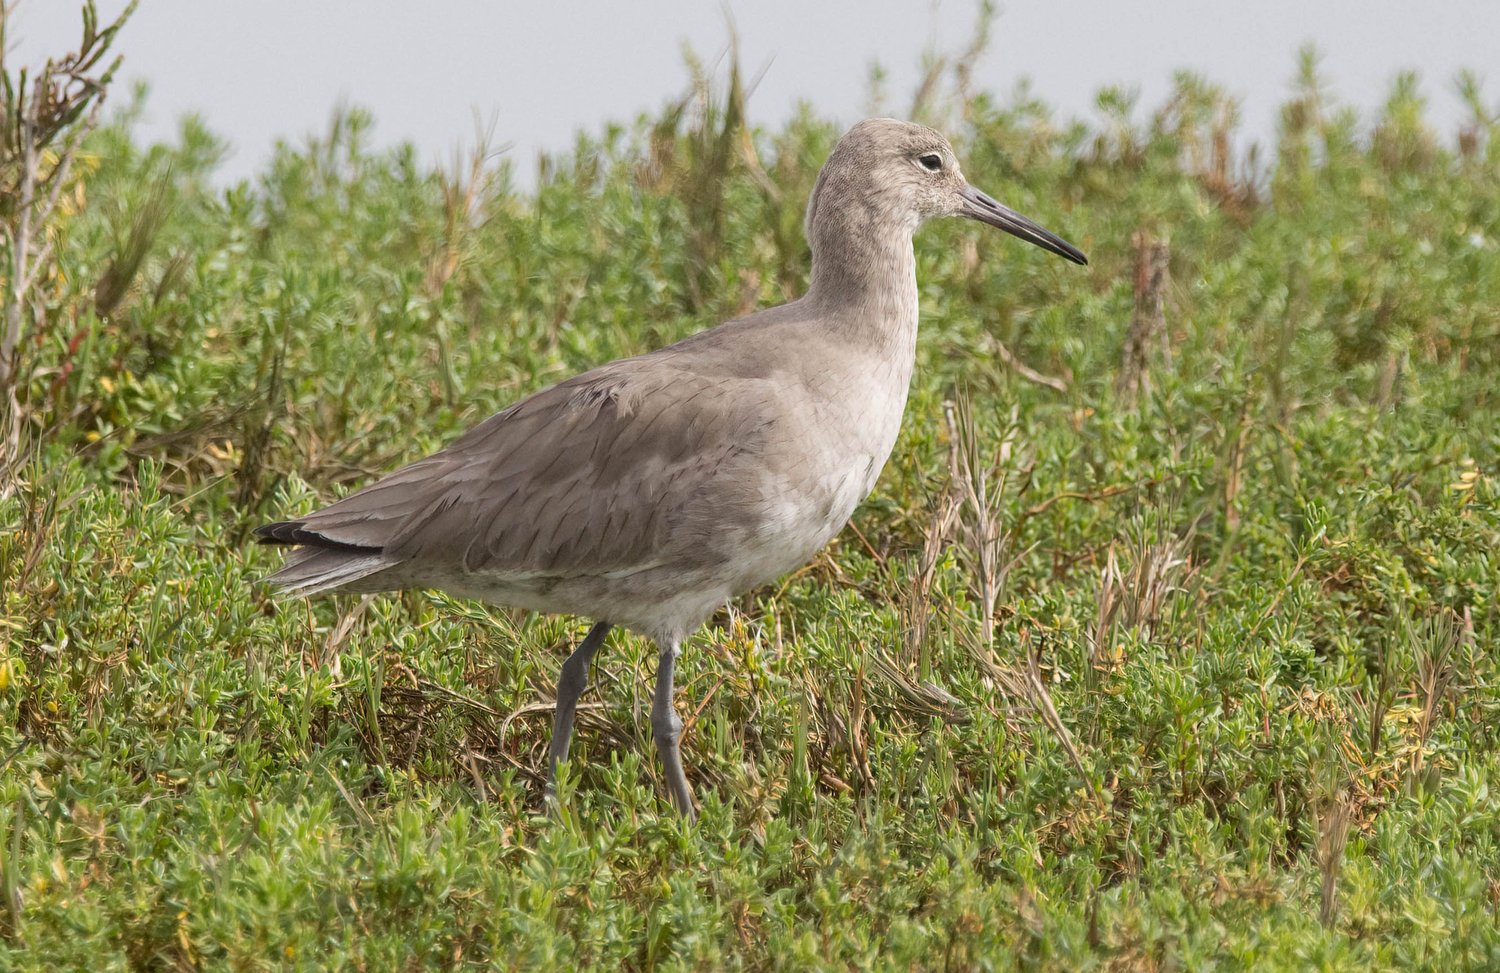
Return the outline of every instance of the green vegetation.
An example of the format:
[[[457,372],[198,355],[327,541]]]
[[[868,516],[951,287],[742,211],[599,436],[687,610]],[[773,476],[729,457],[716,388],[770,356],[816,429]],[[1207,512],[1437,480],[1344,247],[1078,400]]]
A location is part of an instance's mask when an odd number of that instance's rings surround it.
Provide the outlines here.
[[[692,641],[680,665],[686,756],[704,812],[695,828],[674,818],[658,789],[645,715],[654,651],[636,637],[613,636],[585,700],[560,822],[538,813],[553,679],[582,621],[531,616],[425,593],[276,604],[257,580],[279,561],[247,532],[419,456],[507,402],[593,364],[654,348],[749,309],[797,295],[806,278],[801,209],[836,128],[810,115],[773,132],[744,130],[738,85],[602,133],[542,164],[535,190],[515,191],[504,157],[433,172],[409,149],[371,150],[368,117],[347,111],[320,140],[284,147],[253,182],[214,189],[219,143],[194,121],[173,145],[139,146],[126,110],[82,142],[42,235],[53,247],[18,307],[11,408],[17,437],[0,493],[0,959],[4,969],[342,968],[1495,970],[1500,964],[1500,421],[1500,126],[1470,85],[1475,120],[1456,134],[1429,130],[1414,79],[1400,78],[1380,116],[1363,120],[1327,100],[1306,57],[1274,147],[1242,160],[1227,94],[1192,76],[1153,112],[1107,91],[1092,122],[1060,121],[1029,95],[968,92],[921,107],[956,137],[971,180],[1085,248],[1086,271],[973,224],[932,225],[917,240],[924,305],[919,367],[898,452],[851,529],[806,569],[729,607]],[[16,185],[19,102],[9,88],[0,179]],[[0,204],[7,294],[12,291],[19,196]],[[1151,284],[1151,243],[1169,242],[1170,284]],[[1121,382],[1123,349],[1135,319],[1145,353]],[[64,154],[62,140],[33,160],[45,176]],[[1160,297],[1165,340],[1150,335]]]

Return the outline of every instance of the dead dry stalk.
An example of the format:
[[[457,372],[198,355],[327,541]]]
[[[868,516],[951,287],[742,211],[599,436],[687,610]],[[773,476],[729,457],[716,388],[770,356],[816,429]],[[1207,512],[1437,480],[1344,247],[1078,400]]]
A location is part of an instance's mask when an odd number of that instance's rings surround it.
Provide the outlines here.
[[[1072,735],[1056,709],[1041,673],[1039,651],[1030,651],[1026,643],[1028,639],[1023,639],[1023,647],[1027,648],[1027,669],[1025,678],[1023,698],[1027,699],[1044,723],[1052,732],[1073,765],[1094,803],[1102,809],[1107,806],[1102,794],[1094,784]]]
[[[25,67],[13,73],[5,59],[8,27],[15,0],[0,0],[0,247],[4,252],[3,322],[0,326],[0,497],[14,490],[14,474],[22,459],[24,419],[21,389],[31,374],[25,355],[27,332],[42,323],[34,289],[53,275],[53,248],[58,238],[59,202],[72,184],[73,166],[84,139],[97,127],[104,98],[121,58],[103,61],[118,31],[136,8],[134,1],[111,23],[101,29],[93,0],[86,0],[82,9],[83,35],[77,51],[47,61],[34,77]]]
[[[439,169],[437,175],[443,198],[443,232],[433,245],[425,262],[423,289],[429,299],[436,300],[451,279],[472,253],[477,232],[482,228],[486,218],[486,208],[498,186],[497,173],[490,168],[491,161],[509,146],[495,148],[494,143],[495,121],[483,126],[476,117],[476,140],[467,152],[456,151],[451,166]]]
[[[944,53],[939,49],[935,40],[929,44],[922,57],[923,74],[913,95],[908,117],[941,128],[951,127],[951,115],[955,107],[967,121],[971,119],[975,102],[972,81],[976,64],[989,48],[992,40],[993,26],[999,12],[998,4],[993,0],[981,0],[969,42],[963,49],[955,53]],[[951,68],[953,83],[951,92],[943,92],[943,79]]]
[[[1022,630],[1019,641],[1026,656],[1025,670],[999,662],[994,653],[997,609],[1013,566],[1028,552],[1015,550],[1015,532],[1005,527],[1003,510],[1008,494],[1022,492],[1029,480],[1032,465],[1018,454],[1014,417],[991,458],[986,458],[969,398],[962,395],[944,405],[950,445],[950,489],[961,556],[974,580],[974,597],[978,606],[977,633],[963,641],[978,667],[1003,695],[1026,706],[1049,729],[1074,766],[1093,802],[1102,807],[1105,801],[1093,781],[1071,733],[1057,711],[1042,674],[1038,650],[1033,651],[1029,630]]]
[[[948,482],[937,502],[924,536],[923,548],[918,560],[916,575],[906,596],[903,608],[906,659],[915,665],[920,680],[927,684],[932,678],[931,656],[927,640],[931,616],[931,591],[937,567],[952,536],[963,501],[958,441],[952,433],[954,421],[951,416],[950,404],[945,403],[945,416],[948,420],[950,432],[948,446]]]
[[[1009,488],[1013,468],[1020,468],[1023,483],[1030,469],[1017,455],[1014,416],[991,458],[985,458],[980,436],[968,396],[961,395],[943,406],[951,444],[955,444],[957,482],[962,500],[958,517],[958,532],[962,540],[961,551],[975,580],[977,602],[980,610],[978,643],[988,652],[994,638],[996,608],[1012,567],[1022,554],[1012,554],[1014,536],[1003,524],[1003,504]]]
[[[1318,813],[1317,860],[1321,877],[1320,896],[1320,921],[1324,927],[1331,927],[1337,919],[1337,885],[1341,873],[1348,833],[1354,820],[1354,807],[1350,793],[1345,789],[1333,797]]]
[[[1473,634],[1472,619],[1466,610],[1464,622],[1460,624],[1452,612],[1445,612],[1427,621],[1411,636],[1416,644],[1415,696],[1420,706],[1416,726],[1417,744],[1413,750],[1408,779],[1414,779],[1422,772],[1440,709],[1447,697],[1457,672],[1457,656],[1459,647],[1465,643],[1472,645]]]
[[[1119,660],[1115,649],[1121,629],[1135,629],[1147,640],[1152,639],[1173,594],[1180,591],[1194,570],[1189,553],[1191,533],[1184,537],[1171,536],[1157,542],[1147,542],[1143,528],[1134,543],[1133,557],[1126,568],[1121,568],[1114,543],[1109,547],[1101,574],[1100,591],[1094,626],[1089,635],[1088,656],[1085,678],[1092,680],[1098,671],[1112,668]]]
[[[1150,365],[1153,345],[1160,344],[1164,360],[1170,355],[1165,320],[1165,293],[1169,283],[1170,250],[1167,242],[1154,239],[1142,230],[1132,236],[1136,254],[1135,309],[1123,349],[1121,367],[1115,383],[1116,394],[1132,406],[1151,392]]]

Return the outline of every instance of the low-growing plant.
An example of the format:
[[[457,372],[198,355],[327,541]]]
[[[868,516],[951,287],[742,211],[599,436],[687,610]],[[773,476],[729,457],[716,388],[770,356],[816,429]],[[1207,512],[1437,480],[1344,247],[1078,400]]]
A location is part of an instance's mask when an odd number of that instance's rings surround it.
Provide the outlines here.
[[[276,604],[257,583],[276,558],[245,540],[265,510],[302,511],[428,450],[516,398],[589,366],[668,343],[748,307],[793,297],[806,280],[800,210],[836,129],[809,110],[775,130],[747,124],[744,80],[716,88],[703,68],[687,101],[580,139],[521,190],[483,141],[459,167],[424,167],[411,147],[373,148],[368,114],[345,107],[320,137],[282,145],[256,178],[225,186],[212,173],[222,145],[193,120],[174,144],[138,145],[128,108],[86,136],[53,212],[51,266],[25,299],[26,379],[14,387],[28,439],[0,505],[0,966],[21,970],[174,968],[1023,969],[1493,969],[1500,965],[1500,818],[1491,776],[1500,772],[1500,275],[1496,112],[1468,78],[1471,115],[1454,134],[1431,128],[1415,80],[1397,79],[1386,107],[1365,117],[1337,104],[1306,54],[1274,144],[1244,155],[1233,97],[1187,74],[1155,112],[1129,92],[1102,92],[1094,117],[1060,120],[1031,92],[980,91],[970,54],[940,62],[922,110],[951,121],[969,177],[1084,246],[1092,268],[1081,274],[958,224],[932,226],[917,241],[923,317],[918,366],[898,451],[848,531],[804,569],[726,607],[683,655],[679,706],[703,815],[691,829],[668,813],[650,775],[648,643],[619,635],[592,672],[557,820],[539,805],[556,669],[583,626],[427,593]],[[1171,274],[1136,273],[1150,240],[1168,240]],[[1150,335],[1126,358],[1134,318]]]

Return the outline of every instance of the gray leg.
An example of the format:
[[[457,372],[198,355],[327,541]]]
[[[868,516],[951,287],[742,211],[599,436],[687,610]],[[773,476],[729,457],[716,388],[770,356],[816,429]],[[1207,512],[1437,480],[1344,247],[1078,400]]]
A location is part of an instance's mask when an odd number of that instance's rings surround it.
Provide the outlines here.
[[[588,670],[594,655],[604,642],[612,623],[600,621],[596,623],[562,666],[558,684],[553,733],[550,743],[546,795],[549,800],[555,797],[555,782],[557,765],[567,757],[577,703],[587,685]]]
[[[674,641],[661,648],[651,717],[653,734],[664,767],[666,784],[671,801],[677,811],[691,820],[696,816],[691,791],[681,764],[679,741],[682,724],[673,707],[673,687],[675,662],[678,654],[678,646]]]

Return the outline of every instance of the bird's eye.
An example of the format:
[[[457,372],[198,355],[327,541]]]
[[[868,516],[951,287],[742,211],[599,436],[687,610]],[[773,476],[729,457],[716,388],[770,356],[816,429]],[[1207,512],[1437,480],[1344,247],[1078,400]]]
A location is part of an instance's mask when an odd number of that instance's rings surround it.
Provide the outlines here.
[[[936,172],[942,169],[942,159],[940,155],[935,153],[931,153],[920,156],[918,160],[921,165],[929,171]]]

